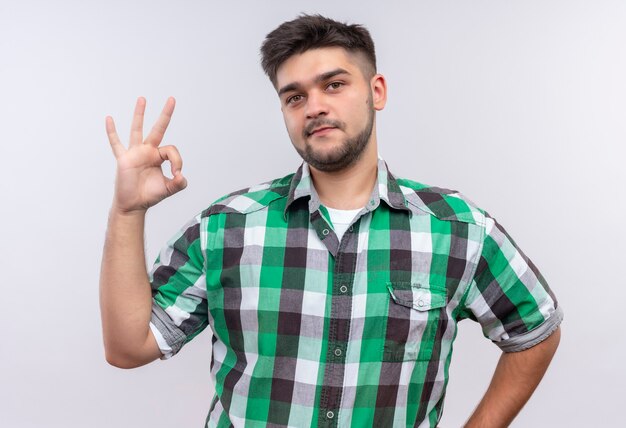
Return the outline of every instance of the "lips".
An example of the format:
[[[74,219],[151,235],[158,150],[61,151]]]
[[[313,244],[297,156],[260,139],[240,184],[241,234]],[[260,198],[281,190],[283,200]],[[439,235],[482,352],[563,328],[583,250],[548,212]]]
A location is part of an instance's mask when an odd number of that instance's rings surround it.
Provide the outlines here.
[[[302,134],[304,138],[308,138],[314,136],[322,136],[328,133],[332,132],[333,129],[337,129],[341,130],[345,128],[345,124],[340,121],[326,118],[318,118],[308,123],[304,129]]]
[[[322,127],[315,129],[309,133],[310,136],[315,135],[321,135],[326,133],[334,129],[336,129],[336,127],[329,126],[326,126]]]

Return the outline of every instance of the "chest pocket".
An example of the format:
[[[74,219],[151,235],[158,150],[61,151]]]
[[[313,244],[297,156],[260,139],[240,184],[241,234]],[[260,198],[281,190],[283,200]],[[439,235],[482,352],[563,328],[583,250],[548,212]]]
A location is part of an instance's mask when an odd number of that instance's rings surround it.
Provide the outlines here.
[[[383,352],[383,361],[430,360],[440,324],[447,317],[445,308],[447,303],[446,288],[441,286],[425,283],[397,282],[390,282],[386,284],[390,294]]]

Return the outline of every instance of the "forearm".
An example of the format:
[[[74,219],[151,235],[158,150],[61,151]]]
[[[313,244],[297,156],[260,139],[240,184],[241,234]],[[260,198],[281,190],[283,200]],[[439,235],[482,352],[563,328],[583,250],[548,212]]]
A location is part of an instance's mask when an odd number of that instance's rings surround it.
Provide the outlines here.
[[[139,366],[148,363],[159,356],[158,349],[149,329],[152,301],[150,284],[146,269],[143,236],[144,232],[145,212],[135,212],[131,214],[124,214],[113,208],[110,212],[102,262],[100,282],[100,303],[105,350],[107,361],[115,366],[127,368]]]
[[[467,428],[496,428],[508,426],[526,403],[536,388],[545,373],[556,350],[560,339],[560,327],[546,339],[533,347],[525,351],[509,353],[503,353],[499,361],[489,387],[477,408],[465,426]]]

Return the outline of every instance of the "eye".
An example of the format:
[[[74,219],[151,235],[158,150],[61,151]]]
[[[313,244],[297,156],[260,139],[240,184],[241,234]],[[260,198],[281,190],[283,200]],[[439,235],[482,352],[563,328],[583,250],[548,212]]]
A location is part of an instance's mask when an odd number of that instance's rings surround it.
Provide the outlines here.
[[[332,90],[336,90],[342,87],[345,84],[342,82],[331,82],[327,87],[327,88]]]
[[[295,95],[288,98],[287,97],[286,104],[293,104],[301,100],[302,99],[302,95]]]

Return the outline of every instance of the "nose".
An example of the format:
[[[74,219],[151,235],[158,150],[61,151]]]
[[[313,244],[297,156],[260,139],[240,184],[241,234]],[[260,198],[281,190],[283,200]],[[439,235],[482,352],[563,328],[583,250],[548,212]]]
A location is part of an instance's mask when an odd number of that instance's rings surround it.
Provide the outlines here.
[[[320,116],[328,114],[328,105],[324,96],[325,95],[316,91],[311,91],[308,95],[306,102],[306,108],[305,112],[307,118],[316,118]]]

